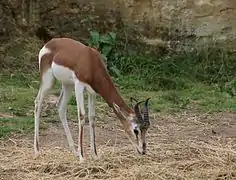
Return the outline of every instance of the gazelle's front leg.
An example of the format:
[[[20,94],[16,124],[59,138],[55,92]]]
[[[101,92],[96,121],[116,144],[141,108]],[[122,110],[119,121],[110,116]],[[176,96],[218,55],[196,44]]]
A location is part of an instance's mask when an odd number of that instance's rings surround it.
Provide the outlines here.
[[[84,156],[83,149],[83,129],[85,122],[85,114],[84,103],[84,99],[83,95],[84,87],[79,81],[80,80],[76,80],[75,84],[75,88],[76,102],[77,106],[78,122],[79,129],[78,146],[78,150],[80,161],[83,161]],[[82,116],[82,122],[81,120],[80,113]],[[81,113],[80,111],[81,109]]]
[[[96,158],[97,157],[97,153],[95,139],[95,127],[94,123],[95,115],[95,108],[96,94],[94,93],[89,92],[88,95],[88,116],[89,122],[90,136],[90,140],[91,156],[92,154],[93,158]]]

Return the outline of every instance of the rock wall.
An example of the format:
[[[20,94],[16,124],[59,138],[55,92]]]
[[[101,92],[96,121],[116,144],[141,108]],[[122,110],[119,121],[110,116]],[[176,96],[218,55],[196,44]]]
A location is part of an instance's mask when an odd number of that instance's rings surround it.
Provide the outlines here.
[[[57,36],[67,36],[82,39],[87,37],[89,29],[96,29],[102,32],[114,30],[120,32],[126,31],[127,37],[135,37],[149,44],[159,45],[171,41],[177,41],[184,42],[187,40],[201,41],[203,39],[212,39],[225,42],[233,46],[235,44],[236,30],[236,0],[112,0],[58,0],[52,1],[40,0],[5,0],[0,3],[0,35],[0,40],[4,41],[9,39],[10,37],[17,36],[26,32],[32,34],[40,26],[45,26]]]
[[[163,0],[127,0],[125,1],[119,1],[122,5],[122,11],[123,19],[127,20],[129,24],[137,24],[141,32],[152,42],[151,39],[160,38],[158,37],[173,39],[173,36],[180,36],[176,39],[182,40],[189,37],[195,37],[199,39],[207,37],[211,37],[215,40],[226,41],[230,41],[235,40],[236,34],[236,1],[234,0]]]

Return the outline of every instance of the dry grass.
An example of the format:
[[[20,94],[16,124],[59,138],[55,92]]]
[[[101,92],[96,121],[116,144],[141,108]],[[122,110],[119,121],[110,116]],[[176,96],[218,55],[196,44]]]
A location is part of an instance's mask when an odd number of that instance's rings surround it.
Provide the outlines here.
[[[159,114],[155,115],[151,128],[148,135],[148,155],[144,156],[138,156],[130,145],[119,126],[117,121],[108,119],[104,123],[99,121],[97,124],[97,142],[99,157],[96,161],[89,158],[89,152],[86,153],[86,159],[82,164],[68,151],[64,133],[60,124],[55,124],[40,133],[41,155],[37,160],[33,158],[32,135],[24,136],[14,136],[0,141],[0,179],[69,179],[141,179],[139,180],[148,179],[152,180],[163,179],[218,179],[236,179],[236,141],[235,114],[223,113],[212,115],[207,114],[201,115],[182,113],[184,114],[170,115],[168,116]],[[85,132],[85,138],[86,149],[88,150],[88,132]],[[73,133],[76,139],[76,125],[74,124]]]

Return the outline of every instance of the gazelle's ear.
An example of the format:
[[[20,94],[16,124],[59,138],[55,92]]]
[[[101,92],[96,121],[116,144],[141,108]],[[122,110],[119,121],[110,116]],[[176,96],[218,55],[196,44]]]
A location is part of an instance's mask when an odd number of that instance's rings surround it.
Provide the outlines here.
[[[135,104],[139,102],[135,99],[136,98],[130,97],[130,102],[132,107],[134,108]]]
[[[120,108],[117,104],[113,103],[112,106],[115,113],[121,120],[126,120],[126,117],[122,112]]]
[[[119,106],[115,103],[111,104],[113,105],[114,110],[118,113],[122,112],[121,111]]]

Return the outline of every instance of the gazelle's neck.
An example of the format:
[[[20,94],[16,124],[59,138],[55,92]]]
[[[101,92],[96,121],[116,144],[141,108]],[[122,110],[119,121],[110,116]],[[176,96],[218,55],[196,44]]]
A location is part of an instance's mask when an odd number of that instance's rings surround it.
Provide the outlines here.
[[[128,106],[124,101],[122,97],[120,95],[113,82],[111,78],[106,71],[102,73],[99,73],[101,77],[99,78],[95,78],[94,89],[98,94],[100,94],[110,107],[112,107],[113,102],[114,103],[118,105],[120,107],[121,111],[125,112],[128,114],[132,114],[134,113],[132,109],[128,107]],[[96,81],[97,79],[97,83]]]

